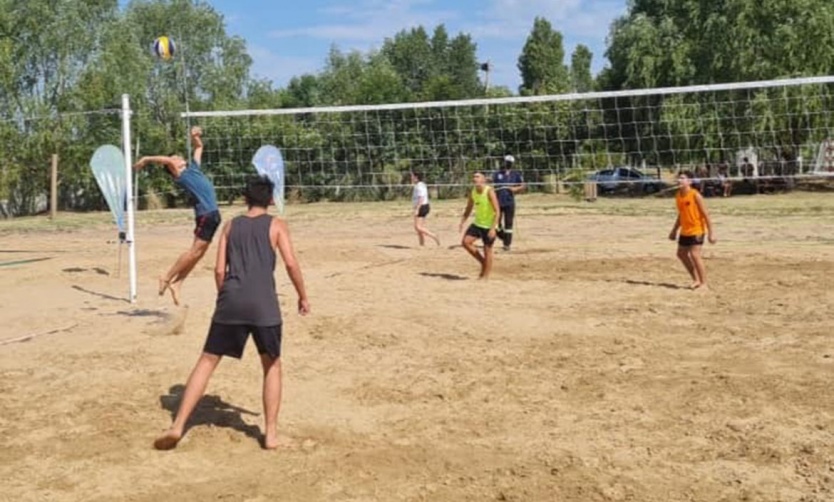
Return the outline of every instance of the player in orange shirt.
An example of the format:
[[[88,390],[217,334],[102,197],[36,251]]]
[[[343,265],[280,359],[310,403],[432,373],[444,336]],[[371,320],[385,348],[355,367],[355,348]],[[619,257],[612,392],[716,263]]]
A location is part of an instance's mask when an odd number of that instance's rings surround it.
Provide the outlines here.
[[[669,235],[670,240],[678,239],[678,246],[677,255],[693,279],[691,290],[707,286],[705,268],[701,252],[705,234],[711,244],[715,244],[716,240],[711,221],[701,194],[691,186],[693,177],[689,171],[684,171],[678,176],[679,188],[675,196],[678,215],[672,230]]]

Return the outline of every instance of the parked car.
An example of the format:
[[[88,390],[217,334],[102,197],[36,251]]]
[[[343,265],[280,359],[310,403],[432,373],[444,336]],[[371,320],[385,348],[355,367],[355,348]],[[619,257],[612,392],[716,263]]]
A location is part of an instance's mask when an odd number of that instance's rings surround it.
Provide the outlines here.
[[[655,177],[629,167],[617,167],[608,169],[601,170],[593,174],[589,177],[589,181],[597,181],[599,193],[621,191],[636,193],[654,193],[660,191],[664,186],[662,182]]]

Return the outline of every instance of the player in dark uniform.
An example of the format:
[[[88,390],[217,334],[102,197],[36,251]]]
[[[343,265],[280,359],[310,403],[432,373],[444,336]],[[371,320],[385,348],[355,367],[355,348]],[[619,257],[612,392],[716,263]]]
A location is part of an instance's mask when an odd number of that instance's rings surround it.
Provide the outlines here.
[[[501,220],[497,235],[503,241],[503,251],[510,251],[513,239],[513,232],[516,206],[515,203],[515,194],[525,190],[525,185],[521,173],[513,169],[515,162],[513,155],[507,155],[504,159],[503,168],[493,174],[493,185],[497,194],[500,208]]]

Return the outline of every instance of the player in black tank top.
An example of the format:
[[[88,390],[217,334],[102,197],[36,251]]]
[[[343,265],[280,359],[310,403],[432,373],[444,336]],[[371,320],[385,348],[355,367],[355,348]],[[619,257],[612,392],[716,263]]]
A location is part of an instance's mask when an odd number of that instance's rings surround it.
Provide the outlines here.
[[[243,215],[233,219],[226,247],[226,267],[224,280],[218,294],[213,322],[231,325],[276,326],[281,324],[281,315],[276,294],[274,272],[276,261],[275,251],[270,240],[270,231],[273,218],[268,214],[263,214],[253,217]]]
[[[189,378],[178,412],[169,430],[154,442],[154,447],[161,450],[174,449],[184,433],[185,424],[203,393],[213,372],[223,356],[241,358],[248,336],[252,334],[260,356],[264,373],[263,387],[265,424],[263,446],[268,449],[277,448],[277,420],[281,396],[281,317],[274,277],[277,247],[298,296],[298,312],[305,316],[310,310],[303,279],[285,222],[268,214],[266,209],[272,202],[273,184],[265,177],[253,177],[247,184],[245,195],[249,208],[247,213],[226,224],[221,235],[215,272],[218,295],[215,311],[203,351]]]

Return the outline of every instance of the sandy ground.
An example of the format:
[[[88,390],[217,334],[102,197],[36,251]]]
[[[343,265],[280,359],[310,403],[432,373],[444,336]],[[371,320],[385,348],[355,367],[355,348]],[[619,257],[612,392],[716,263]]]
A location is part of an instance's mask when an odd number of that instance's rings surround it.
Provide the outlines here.
[[[476,282],[477,264],[457,246],[456,226],[463,201],[436,202],[428,224],[442,235],[443,247],[417,248],[405,203],[291,205],[288,215],[310,291],[313,315],[302,319],[294,313],[295,298],[283,269],[277,272],[285,314],[285,392],[280,420],[283,447],[275,453],[260,450],[260,366],[251,343],[243,359],[223,361],[178,450],[155,452],[150,443],[168,425],[189,372],[200,351],[215,301],[212,273],[215,245],[182,290],[188,308],[177,309],[155,294],[156,278],[191,241],[189,211],[142,212],[138,217],[139,302],[128,305],[125,262],[117,279],[117,246],[106,215],[63,215],[57,225],[42,217],[0,223],[0,499],[14,501],[305,500],[704,501],[834,501],[834,313],[834,194],[797,194],[708,200],[721,242],[705,249],[712,291],[692,292],[681,288],[689,283],[666,236],[674,218],[671,199],[603,200],[591,205],[553,196],[521,197],[516,250],[498,255],[493,281]],[[31,334],[29,342],[4,343]],[[224,208],[226,218],[242,208]]]

